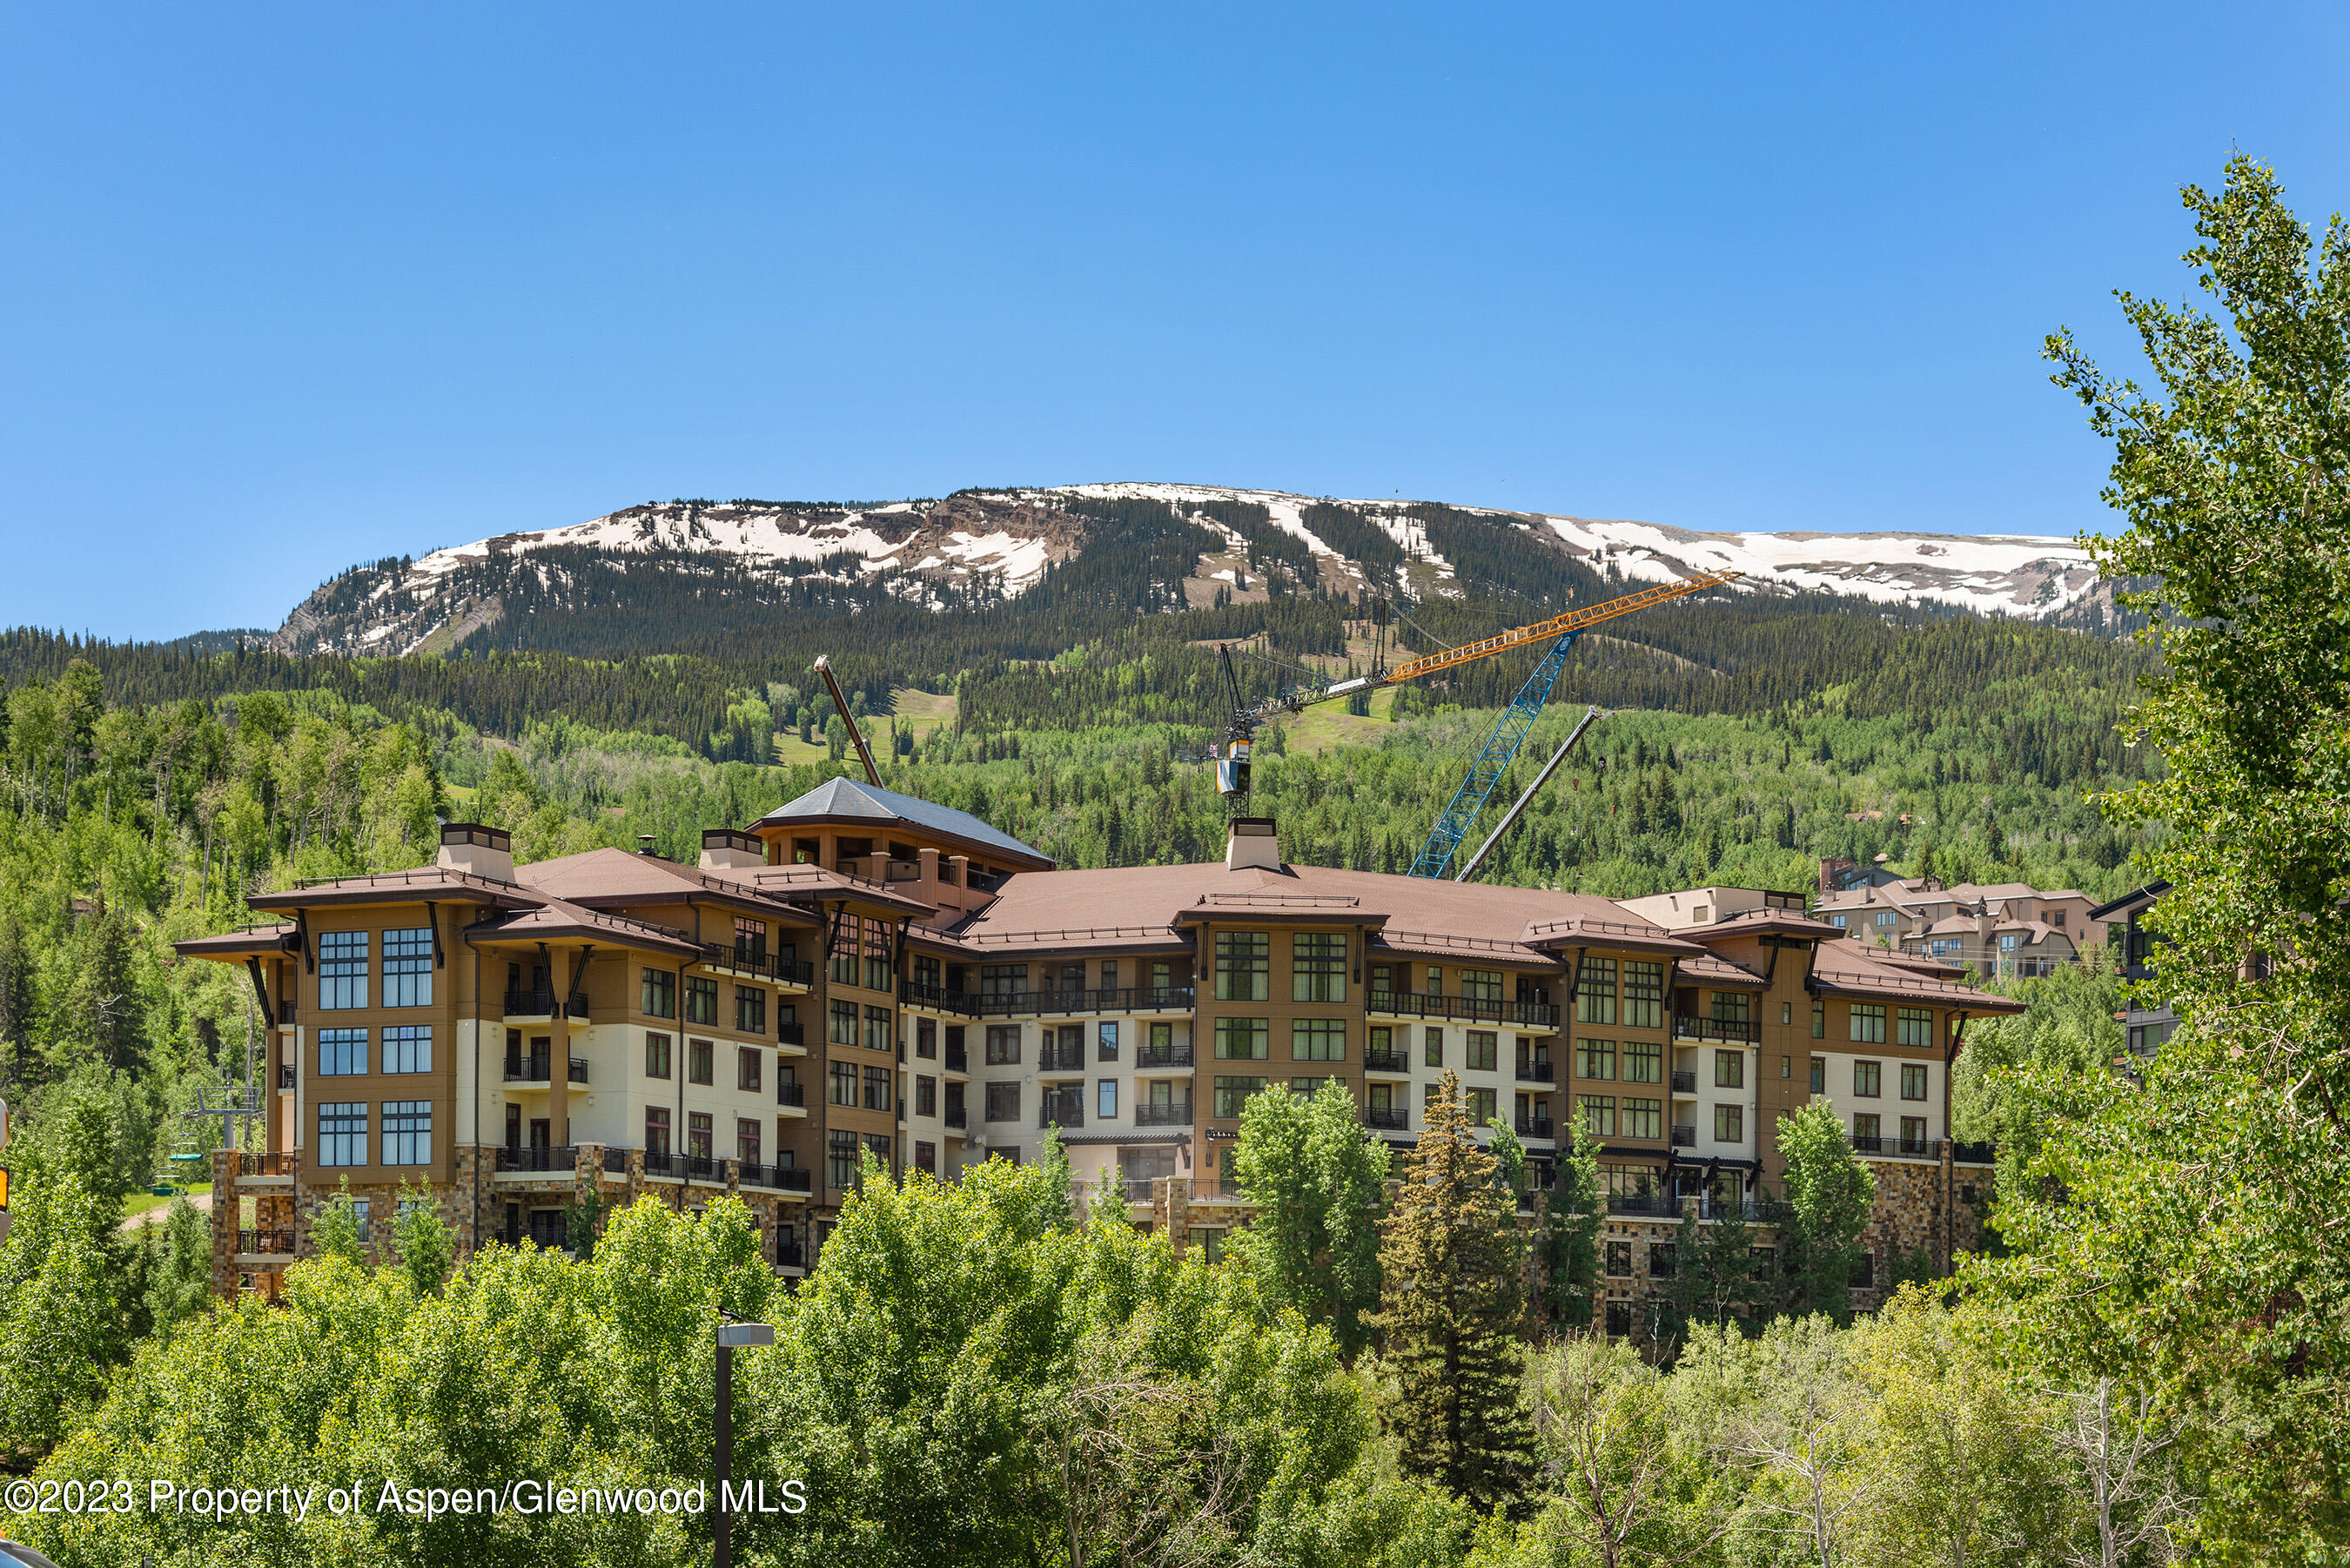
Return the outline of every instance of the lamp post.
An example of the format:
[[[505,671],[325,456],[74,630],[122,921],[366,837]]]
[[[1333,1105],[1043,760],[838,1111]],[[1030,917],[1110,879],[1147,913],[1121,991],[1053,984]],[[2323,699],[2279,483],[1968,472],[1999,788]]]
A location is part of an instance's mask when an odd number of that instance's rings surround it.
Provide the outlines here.
[[[734,1348],[772,1347],[775,1342],[774,1326],[764,1323],[734,1321],[720,1323],[716,1330],[716,1373],[713,1492],[716,1508],[714,1568],[731,1568],[730,1514],[727,1491],[731,1475],[732,1432],[731,1409],[733,1355]],[[733,1318],[721,1308],[722,1317]]]

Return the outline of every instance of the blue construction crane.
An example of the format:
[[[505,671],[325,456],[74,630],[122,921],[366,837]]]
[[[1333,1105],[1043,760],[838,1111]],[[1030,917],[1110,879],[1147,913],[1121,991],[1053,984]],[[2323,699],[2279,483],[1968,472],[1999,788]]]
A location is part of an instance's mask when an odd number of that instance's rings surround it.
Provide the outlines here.
[[[1414,859],[1409,876],[1440,879],[1499,781],[1510,767],[1547,701],[1568,654],[1582,634],[1578,629],[1559,637],[1549,648],[1503,713]]]

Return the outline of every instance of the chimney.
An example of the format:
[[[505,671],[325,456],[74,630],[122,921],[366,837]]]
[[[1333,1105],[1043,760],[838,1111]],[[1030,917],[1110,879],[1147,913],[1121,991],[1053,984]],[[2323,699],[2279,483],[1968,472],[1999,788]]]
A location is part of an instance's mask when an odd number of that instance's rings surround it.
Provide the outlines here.
[[[1228,870],[1253,868],[1279,871],[1282,867],[1274,818],[1235,817],[1229,823],[1227,859]]]
[[[712,828],[703,830],[699,865],[702,869],[747,869],[764,867],[766,863],[764,842],[754,835],[738,829]]]
[[[506,830],[478,824],[451,822],[441,825],[441,843],[436,863],[441,868],[510,884],[515,881],[510,836]]]

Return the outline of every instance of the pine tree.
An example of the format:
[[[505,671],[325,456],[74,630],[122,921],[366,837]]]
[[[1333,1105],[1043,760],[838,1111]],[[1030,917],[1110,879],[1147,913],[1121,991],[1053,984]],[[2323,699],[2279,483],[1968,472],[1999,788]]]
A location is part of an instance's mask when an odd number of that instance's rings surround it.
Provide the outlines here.
[[[1386,1358],[1399,1386],[1387,1414],[1407,1469],[1470,1499],[1482,1511],[1516,1503],[1526,1489],[1532,1460],[1532,1434],[1521,1391],[1523,1352],[1516,1334],[1523,1304],[1523,1248],[1516,1233],[1513,1197],[1498,1183],[1495,1158],[1475,1144],[1454,1074],[1447,1072],[1381,1231],[1382,1305],[1373,1324],[1384,1335]]]

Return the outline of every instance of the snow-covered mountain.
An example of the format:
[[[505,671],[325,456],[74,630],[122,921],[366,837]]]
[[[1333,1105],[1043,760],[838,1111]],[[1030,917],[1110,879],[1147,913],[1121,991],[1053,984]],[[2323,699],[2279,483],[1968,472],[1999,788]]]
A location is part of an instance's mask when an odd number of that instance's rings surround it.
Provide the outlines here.
[[[476,630],[555,608],[569,616],[643,613],[647,605],[730,603],[739,611],[848,606],[877,594],[945,607],[1015,597],[1087,550],[1119,548],[1123,503],[1162,503],[1196,531],[1197,559],[1180,591],[1193,606],[1263,597],[1274,587],[1399,591],[1414,598],[1463,594],[1470,587],[1431,537],[1432,526],[1472,551],[1481,524],[1514,533],[1619,581],[1641,583],[1725,567],[1743,572],[1742,592],[1823,591],[1883,603],[1921,602],[2034,619],[2067,616],[2104,592],[2085,555],[2067,540],[2016,535],[1699,532],[1659,524],[1382,500],[1336,501],[1262,490],[1160,483],[1106,483],[960,493],[941,500],[871,504],[681,502],[631,506],[572,526],[503,535],[352,569],[325,585],[291,613],[272,643],[286,652],[388,653],[446,649]]]

